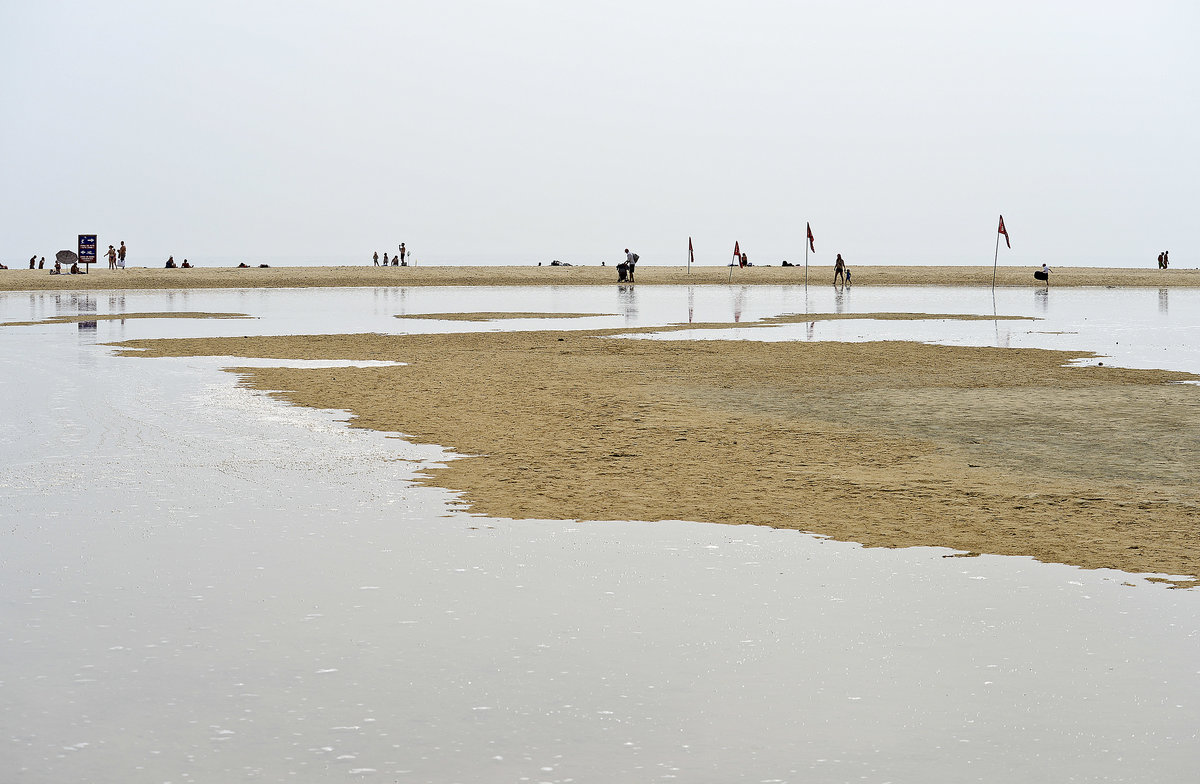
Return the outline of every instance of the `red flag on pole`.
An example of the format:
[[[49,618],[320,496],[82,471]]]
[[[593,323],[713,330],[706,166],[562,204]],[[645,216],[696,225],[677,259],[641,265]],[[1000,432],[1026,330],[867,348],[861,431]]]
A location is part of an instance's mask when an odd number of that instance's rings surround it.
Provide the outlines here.
[[[739,243],[735,240],[735,246],[733,251],[735,258],[740,259],[740,254]]]
[[[810,246],[811,251],[815,253],[814,239],[810,224],[806,223],[807,233],[807,239]]]
[[[999,222],[998,233],[1005,235],[1006,246],[1011,249],[1011,244],[1009,238],[1009,236],[1004,223],[1002,215],[1000,215]]]

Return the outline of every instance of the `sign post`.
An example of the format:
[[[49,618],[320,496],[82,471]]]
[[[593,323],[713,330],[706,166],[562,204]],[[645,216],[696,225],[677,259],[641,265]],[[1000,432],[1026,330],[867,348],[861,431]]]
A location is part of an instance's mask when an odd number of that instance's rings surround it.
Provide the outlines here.
[[[91,270],[87,265],[96,263],[96,245],[97,235],[92,234],[88,235],[82,234],[78,236],[78,254],[80,263],[85,264],[85,273]]]

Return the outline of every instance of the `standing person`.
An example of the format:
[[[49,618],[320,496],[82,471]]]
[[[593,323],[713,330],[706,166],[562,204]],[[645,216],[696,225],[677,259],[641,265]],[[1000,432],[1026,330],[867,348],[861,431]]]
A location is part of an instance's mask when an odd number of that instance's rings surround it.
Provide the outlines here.
[[[42,257],[39,260],[38,265],[38,269],[40,270],[44,268],[45,259],[46,258]]]
[[[399,246],[399,255],[401,266],[407,266],[406,262],[406,258],[407,254],[406,247],[403,241]]]
[[[107,256],[110,270],[115,270],[116,266],[117,252],[113,245],[108,246]]]
[[[1169,268],[1169,259],[1168,257],[1169,251],[1163,251],[1163,269]]]
[[[31,270],[35,269],[36,258],[36,254],[32,256],[29,262],[29,269]]]
[[[389,260],[388,255],[385,251],[383,258],[382,266],[389,266]]]
[[[1158,269],[1165,269],[1164,256],[1164,252],[1159,252],[1157,259]]]
[[[376,267],[380,266],[379,257],[379,255],[377,251],[375,251],[373,257],[373,262]]]
[[[845,281],[845,273],[846,265],[840,253],[836,257],[835,263],[834,282],[835,286],[840,278],[844,285]]]
[[[127,250],[124,241],[120,241],[120,246],[118,250],[118,268],[125,269],[125,263]]]

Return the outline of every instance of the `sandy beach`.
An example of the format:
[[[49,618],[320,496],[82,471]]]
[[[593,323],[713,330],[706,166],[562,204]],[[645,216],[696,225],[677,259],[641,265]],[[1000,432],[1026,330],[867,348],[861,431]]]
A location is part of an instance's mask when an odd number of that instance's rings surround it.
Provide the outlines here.
[[[243,383],[299,405],[348,410],[354,426],[399,432],[419,442],[441,444],[467,457],[430,472],[424,481],[457,491],[473,511],[496,517],[598,520],[687,520],[793,528],[876,547],[943,546],[971,553],[1014,555],[1086,567],[1200,576],[1200,491],[1191,473],[1200,453],[1200,390],[1185,373],[1065,365],[1086,355],[1061,351],[937,346],[901,343],[614,340],[629,329],[413,335],[366,334],[127,341],[119,345],[131,355],[395,360],[406,366],[324,369],[242,368]]]
[[[44,270],[0,270],[0,291],[35,290],[76,290],[386,286],[462,286],[611,285],[618,283],[615,267],[496,266],[492,267],[295,267],[248,268],[204,267],[189,269],[133,268],[122,270],[95,269],[85,275],[50,275]],[[690,273],[683,267],[639,266],[635,279],[639,285],[756,285],[804,284],[804,267],[752,267],[730,271],[728,267],[693,267]],[[852,266],[854,286],[934,285],[991,286],[991,266]],[[1200,286],[1200,270],[1063,267],[1054,270],[1049,286],[1126,286],[1131,287]],[[996,279],[997,286],[1039,288],[1044,285],[1032,277],[1033,267],[998,267]],[[831,266],[809,267],[809,285],[832,284]]]

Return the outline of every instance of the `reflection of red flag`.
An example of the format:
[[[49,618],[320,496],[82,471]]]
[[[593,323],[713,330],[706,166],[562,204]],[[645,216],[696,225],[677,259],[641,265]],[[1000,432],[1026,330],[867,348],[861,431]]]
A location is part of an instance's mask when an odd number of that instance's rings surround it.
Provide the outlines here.
[[[807,235],[807,239],[810,246],[811,251],[815,253],[815,248],[813,244],[814,238],[812,233],[810,224],[806,223]]]
[[[694,253],[692,241],[692,237],[689,237],[689,264],[694,263]]]
[[[1002,215],[1000,215],[999,222],[998,233],[1005,235],[1006,246],[1011,249],[1011,244],[1009,238],[1009,236],[1004,223]]]

